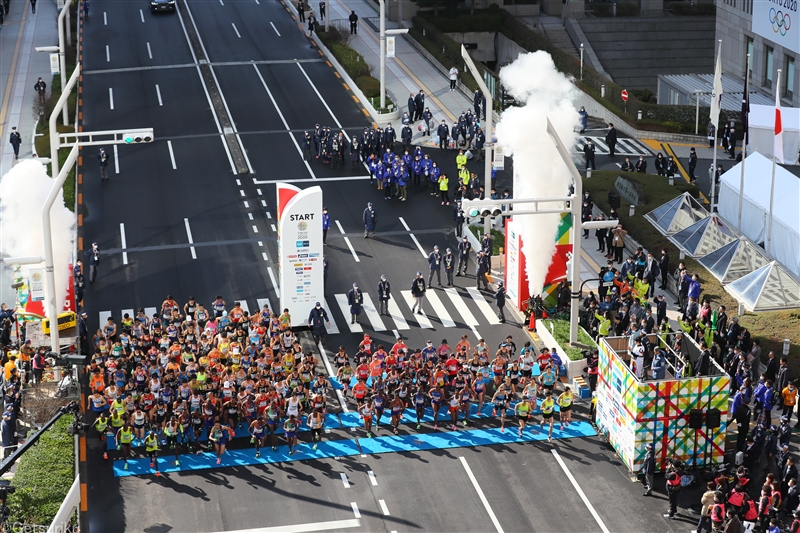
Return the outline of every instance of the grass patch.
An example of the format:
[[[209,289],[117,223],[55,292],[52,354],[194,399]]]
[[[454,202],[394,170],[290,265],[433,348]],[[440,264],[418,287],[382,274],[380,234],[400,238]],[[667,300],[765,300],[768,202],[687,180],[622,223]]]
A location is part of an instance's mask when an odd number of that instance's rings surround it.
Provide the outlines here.
[[[663,236],[642,216],[686,191],[697,197],[697,188],[683,181],[675,180],[675,186],[670,186],[666,178],[648,174],[637,174],[629,177],[639,180],[643,184],[647,197],[647,203],[637,207],[634,217],[629,217],[627,206],[617,211],[625,230],[647,250],[658,257],[662,248],[668,250],[672,271],[677,266],[679,259],[679,249]],[[792,345],[790,350],[789,365],[793,372],[800,372],[800,310],[787,310],[755,313],[747,313],[740,318],[740,323],[750,330],[752,338],[760,340],[764,358],[769,350],[775,350],[777,354],[782,354],[783,339],[790,338]],[[703,267],[690,257],[686,257],[685,262],[690,273],[697,273],[700,279],[702,290],[701,299],[709,299],[714,307],[725,304],[729,317],[736,316],[739,303],[723,289],[722,284]],[[591,178],[583,180],[583,190],[591,193],[593,202],[607,214],[610,209],[607,192],[613,190],[613,185],[620,171],[594,171]]]
[[[572,347],[569,344],[570,324],[569,320],[557,319],[547,319],[542,321],[542,327],[546,328],[553,336],[556,341],[564,350],[568,358],[573,361],[582,360],[586,358],[581,354],[581,349]],[[583,328],[578,327],[578,342],[594,348],[596,343]]]
[[[66,428],[72,421],[72,416],[62,416],[53,427],[42,435],[37,444],[25,453],[19,463],[12,483],[17,489],[14,494],[10,495],[7,503],[11,512],[9,522],[16,522],[32,524],[49,525],[57,512],[74,480],[74,449],[73,438],[67,434]]]
[[[501,255],[505,240],[505,237],[503,233],[491,227],[492,247],[492,256]],[[483,226],[471,225],[470,224],[469,229],[479,242],[481,241],[484,235]]]

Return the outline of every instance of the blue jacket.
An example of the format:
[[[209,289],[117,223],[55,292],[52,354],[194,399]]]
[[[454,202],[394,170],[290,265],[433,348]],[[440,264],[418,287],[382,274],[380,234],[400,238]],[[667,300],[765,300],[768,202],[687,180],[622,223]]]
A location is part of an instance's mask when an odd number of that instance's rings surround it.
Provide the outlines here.
[[[329,214],[327,213],[323,213],[322,216],[322,225],[323,229],[330,229],[331,225],[331,218]]]
[[[441,174],[441,169],[437,166],[435,167],[431,167],[430,172],[430,178],[432,182],[438,182],[439,178]]]
[[[666,360],[663,353],[659,356],[654,357],[652,364],[652,368],[654,379],[660,380],[665,378],[666,372]]]

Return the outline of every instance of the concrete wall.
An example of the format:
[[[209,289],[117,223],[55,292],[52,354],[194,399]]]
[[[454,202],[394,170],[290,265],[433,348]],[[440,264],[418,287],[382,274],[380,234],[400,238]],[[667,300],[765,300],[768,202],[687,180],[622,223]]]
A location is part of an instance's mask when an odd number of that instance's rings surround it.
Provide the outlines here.
[[[616,82],[629,89],[647,88],[657,92],[657,74],[671,74],[713,72],[715,17],[617,18],[585,18],[580,20],[579,24],[604,68]]]
[[[722,68],[725,73],[744,78],[748,37],[754,40],[753,58],[751,56],[752,85],[767,94],[775,95],[775,87],[765,87],[766,46],[774,48],[773,69],[781,68],[786,76],[786,56],[795,57],[795,75],[792,99],[784,99],[785,104],[800,108],[800,54],[796,54],[774,43],[754,34],[751,30],[752,24],[752,15],[745,10],[752,4],[752,0],[749,4],[742,0],[726,0],[717,3],[717,12],[715,30],[716,40],[723,40],[722,53]],[[791,20],[793,24],[800,21]]]
[[[515,60],[522,54],[527,53],[527,51],[513,41],[509,39],[502,34],[498,33],[495,41],[496,47],[496,59],[498,68],[509,64]]]
[[[487,62],[495,61],[496,54],[495,45],[495,35],[490,32],[465,32],[461,33],[447,33],[445,34],[459,44],[472,43],[477,44],[478,48],[470,50],[472,57],[477,60]]]

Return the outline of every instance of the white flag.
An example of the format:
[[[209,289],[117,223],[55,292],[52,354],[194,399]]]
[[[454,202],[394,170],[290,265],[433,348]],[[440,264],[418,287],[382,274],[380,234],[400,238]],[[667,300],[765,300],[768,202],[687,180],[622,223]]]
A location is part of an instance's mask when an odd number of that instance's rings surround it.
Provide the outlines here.
[[[716,129],[718,128],[721,105],[721,101],[723,93],[722,81],[721,58],[721,54],[722,53],[718,53],[716,63],[713,89],[711,98],[710,119]],[[720,52],[721,52],[721,45],[720,47]]]

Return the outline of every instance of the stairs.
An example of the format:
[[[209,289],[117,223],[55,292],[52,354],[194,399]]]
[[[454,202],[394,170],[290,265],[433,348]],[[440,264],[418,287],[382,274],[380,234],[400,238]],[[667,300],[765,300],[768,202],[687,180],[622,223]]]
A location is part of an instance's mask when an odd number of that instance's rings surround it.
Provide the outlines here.
[[[561,50],[576,58],[579,58],[579,53],[572,40],[563,26],[559,17],[540,15],[537,31],[543,33],[552,44]]]

